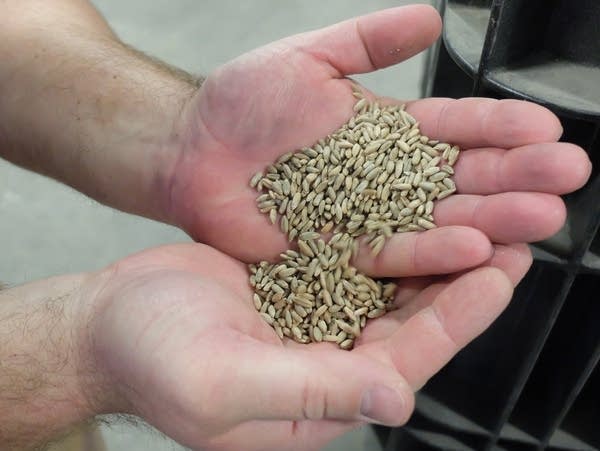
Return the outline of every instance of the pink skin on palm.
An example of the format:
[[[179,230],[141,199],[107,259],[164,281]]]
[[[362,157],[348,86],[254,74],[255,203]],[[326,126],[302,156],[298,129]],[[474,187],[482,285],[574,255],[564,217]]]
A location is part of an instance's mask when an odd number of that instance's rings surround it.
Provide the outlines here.
[[[426,48],[437,38],[440,28],[439,15],[429,6],[418,5],[382,11],[324,29],[288,38],[242,56],[212,73],[182,115],[181,135],[184,143],[173,171],[169,204],[172,220],[198,239],[244,261],[272,259],[288,246],[284,236],[255,206],[256,192],[249,187],[249,179],[285,152],[307,146],[336,129],[352,115],[353,98],[347,75],[371,71],[397,63]],[[556,142],[562,131],[559,121],[551,112],[537,105],[518,101],[469,98],[460,100],[428,99],[411,102],[407,109],[420,121],[422,131],[432,138],[459,144],[465,149],[457,166],[455,179],[460,193],[437,204],[434,217],[441,229],[418,234],[410,233],[395,236],[377,261],[373,262],[364,251],[356,264],[376,275],[394,276],[453,272],[477,265],[489,258],[492,250],[490,242],[509,243],[541,240],[556,232],[564,222],[565,208],[558,195],[579,188],[589,176],[590,164],[585,153],[576,146]],[[441,248],[448,250],[441,255],[430,251]],[[406,265],[407,256],[412,256],[414,264]]]
[[[389,387],[374,394],[370,401],[378,421],[391,425],[403,424],[412,412],[413,394],[457,352],[491,323],[508,303],[514,286],[527,270],[532,260],[525,245],[497,245],[494,257],[482,268],[431,282],[423,278],[403,280],[397,297],[398,310],[368,323],[353,352],[341,351],[329,343],[302,345],[287,341],[282,343],[271,328],[255,313],[244,264],[202,244],[185,244],[154,249],[127,258],[103,272],[90,289],[98,293],[93,305],[95,313],[89,327],[97,379],[108,382],[101,394],[115,393],[114,402],[106,410],[135,413],[180,442],[195,449],[220,450],[257,450],[318,449],[335,437],[361,423],[361,399],[366,390],[377,387]],[[394,394],[400,395],[401,400],[392,399]]]

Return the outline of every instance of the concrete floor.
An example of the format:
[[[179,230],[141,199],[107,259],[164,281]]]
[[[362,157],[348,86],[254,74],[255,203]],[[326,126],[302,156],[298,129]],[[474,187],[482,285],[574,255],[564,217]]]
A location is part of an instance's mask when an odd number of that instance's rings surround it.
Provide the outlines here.
[[[52,275],[98,268],[133,252],[159,244],[185,241],[190,239],[179,230],[107,208],[54,181],[29,173],[0,160],[0,238],[0,279],[12,285]],[[194,73],[205,74],[220,64],[250,49],[288,35],[324,26],[353,16],[396,5],[416,2],[385,0],[356,1],[340,0],[257,0],[241,2],[236,0],[157,0],[150,2],[142,0],[95,0],[94,2],[125,41],[149,53]],[[356,78],[378,93],[406,99],[418,96],[422,59],[417,57],[396,67]],[[175,444],[155,433],[118,425],[103,431],[109,451],[161,451],[182,449]],[[376,449],[373,435],[368,427],[332,442],[326,450],[355,451]]]

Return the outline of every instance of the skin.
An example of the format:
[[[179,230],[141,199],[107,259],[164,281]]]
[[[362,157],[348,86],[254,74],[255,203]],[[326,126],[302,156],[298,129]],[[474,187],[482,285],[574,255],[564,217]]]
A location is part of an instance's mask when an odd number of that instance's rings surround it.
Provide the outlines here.
[[[513,289],[532,263],[526,243],[555,234],[566,218],[560,195],[581,187],[590,175],[590,164],[584,152],[574,145],[556,142],[562,131],[556,116],[540,106],[512,100],[470,99],[428,99],[410,102],[406,109],[420,121],[422,132],[433,138],[458,144],[465,150],[455,170],[458,194],[438,203],[433,214],[440,229],[394,236],[376,260],[360,252],[355,265],[374,276],[401,277],[395,312],[369,323],[353,352],[342,352],[327,344],[303,346],[281,341],[253,310],[244,262],[271,259],[288,246],[284,238],[256,209],[249,178],[279,155],[309,144],[339,127],[351,116],[353,101],[348,76],[393,65],[428,47],[440,33],[440,18],[431,7],[417,6],[390,9],[270,44],[218,68],[200,87],[189,77],[124,46],[88,2],[77,0],[0,0],[1,35],[0,154],[12,162],[56,178],[108,205],[182,227],[201,243],[156,248],[122,260],[98,272],[56,278],[0,292],[0,335],[12,338],[0,351],[0,440],[9,450],[33,446],[97,414],[121,412],[139,415],[181,443],[198,449],[317,449],[329,440],[365,421],[396,425],[406,422],[413,408],[413,394],[460,349],[487,327],[509,302]]]

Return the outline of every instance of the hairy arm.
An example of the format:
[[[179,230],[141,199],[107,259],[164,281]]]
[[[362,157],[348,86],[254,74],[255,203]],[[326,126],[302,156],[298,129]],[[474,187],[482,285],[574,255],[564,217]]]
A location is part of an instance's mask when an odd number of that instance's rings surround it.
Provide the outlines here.
[[[82,310],[86,303],[81,301],[82,292],[80,288],[86,279],[86,275],[72,275],[54,278],[0,291],[0,448],[4,450],[32,449],[69,430],[71,426],[94,416],[99,395],[95,388],[100,385],[98,377],[86,346],[86,313]]]
[[[2,0],[0,4],[0,149],[0,155],[14,163],[60,180],[102,202],[123,210],[161,220],[168,220],[165,213],[170,171],[177,159],[171,144],[176,138],[175,121],[200,82],[184,72],[171,68],[132,49],[120,42],[97,11],[86,0]]]

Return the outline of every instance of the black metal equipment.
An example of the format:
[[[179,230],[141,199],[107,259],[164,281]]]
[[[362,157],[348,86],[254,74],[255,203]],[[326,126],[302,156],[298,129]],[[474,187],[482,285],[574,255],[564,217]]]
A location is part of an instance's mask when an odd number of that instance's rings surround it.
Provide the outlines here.
[[[600,0],[444,0],[440,6],[444,19],[444,37],[428,55],[422,96],[478,96],[527,99],[548,107],[560,117],[564,128],[563,141],[576,143],[586,149],[594,165],[591,181],[579,191],[564,197],[568,210],[567,224],[555,237],[534,246],[535,264],[518,288],[508,309],[491,328],[456,357],[419,393],[415,415],[406,427],[393,430],[378,428],[385,450],[600,450],[600,277],[600,178],[598,172],[600,165]]]

